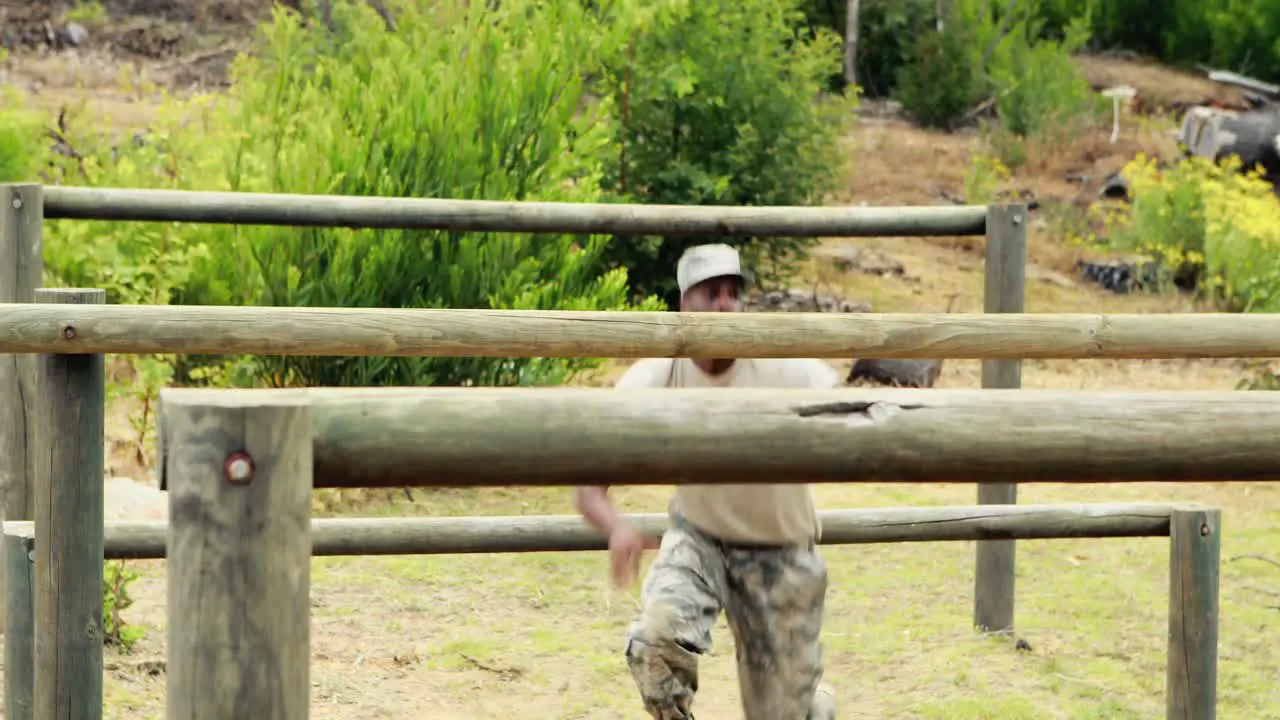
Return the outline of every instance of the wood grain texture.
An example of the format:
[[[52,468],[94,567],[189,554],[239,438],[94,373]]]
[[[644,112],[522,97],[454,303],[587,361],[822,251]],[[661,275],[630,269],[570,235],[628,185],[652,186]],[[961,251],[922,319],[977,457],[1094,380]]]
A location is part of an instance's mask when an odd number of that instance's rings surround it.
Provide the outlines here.
[[[192,222],[223,224],[386,228],[682,236],[766,235],[794,237],[976,235],[984,232],[986,206],[848,207],[767,206],[763,207],[609,204],[368,197],[51,186],[46,189],[46,215],[50,218]]]
[[[818,512],[823,528],[820,544],[829,545],[982,540],[992,538],[1041,539],[1096,537],[1156,537],[1169,535],[1169,515],[1180,506],[1160,503],[1096,503],[978,507],[956,506],[822,510]],[[401,518],[319,518],[311,520],[311,556],[356,555],[397,555],[591,551],[607,549],[607,540],[576,515],[542,516],[411,517]],[[104,556],[108,559],[164,559],[169,524],[162,521],[108,522],[105,527]],[[627,515],[645,534],[657,538],[665,532],[669,518],[660,512]],[[32,523],[19,521],[5,524],[6,531],[29,532]]]
[[[1213,720],[1216,716],[1221,527],[1221,512],[1215,509],[1201,508],[1174,512],[1171,517],[1169,635],[1167,669],[1167,719],[1172,720]]]
[[[989,313],[1020,313],[1024,311],[1027,244],[1027,208],[1025,204],[992,206],[989,214],[986,240],[984,312]],[[987,632],[1007,632],[1012,630],[1014,622],[1016,545],[1012,540],[980,541],[976,547],[974,625]],[[982,361],[982,388],[1015,389],[1021,386],[1021,364],[1019,360],[998,359]],[[998,484],[982,483],[978,485],[977,500],[980,505],[1015,504],[1017,500],[1017,485],[1010,483]]]
[[[11,528],[7,526],[0,542],[0,556],[5,568],[4,676],[5,718],[9,720],[33,720],[34,666],[34,590],[33,586],[34,524],[25,520],[26,528]]]
[[[64,720],[99,720],[103,713],[103,565],[105,401],[104,356],[97,354],[63,354],[38,356],[35,411],[34,512],[36,530],[35,577],[35,648],[34,717]],[[97,289],[40,289],[35,293],[38,302],[78,304],[105,303],[105,292]]]
[[[169,492],[167,630],[166,713],[171,720],[223,720],[227,719],[302,720],[309,716],[310,613],[309,593],[311,444],[309,411],[305,400],[285,393],[266,396],[226,396],[214,404],[195,401],[183,391],[165,389],[161,396],[169,411]],[[251,457],[255,468],[247,484],[232,484],[224,474],[224,460],[241,451]]]
[[[408,356],[575,357],[785,357],[968,358],[972,359],[1280,357],[1280,317],[1272,314],[1058,314],[710,313],[437,309],[387,309],[116,305],[68,308],[21,304],[0,312],[0,353],[55,352]]]
[[[236,396],[290,392],[306,394],[313,408],[315,487],[504,486],[533,485],[818,482],[1190,482],[1280,479],[1280,394],[1225,391],[1095,391],[851,388],[815,389],[637,389],[557,388],[315,388],[304,390],[187,390],[249,403]]]
[[[28,424],[35,380],[35,360],[34,356],[0,354],[0,489],[3,499],[0,509],[6,519],[32,519],[34,510],[34,498],[30,485],[31,459],[29,455],[30,431]],[[0,303],[31,303],[35,298],[35,290],[41,286],[43,273],[42,232],[42,187],[34,184],[10,185],[0,184]]]

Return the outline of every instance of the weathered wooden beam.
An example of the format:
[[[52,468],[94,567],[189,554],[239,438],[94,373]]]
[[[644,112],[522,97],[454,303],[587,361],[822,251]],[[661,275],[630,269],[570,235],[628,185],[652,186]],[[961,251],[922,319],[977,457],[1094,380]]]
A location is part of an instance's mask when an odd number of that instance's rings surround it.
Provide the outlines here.
[[[45,215],[52,219],[187,222],[226,224],[421,229],[469,231],[725,237],[731,235],[813,237],[975,235],[985,231],[986,205],[897,207],[715,206],[542,202],[344,196],[49,186],[45,190]]]
[[[1155,503],[1111,503],[1103,504],[1056,504],[982,507],[960,506],[819,510],[823,529],[819,544],[828,545],[982,540],[987,539],[1035,539],[1168,536],[1170,514],[1182,505]],[[403,518],[320,518],[311,520],[311,555],[400,555],[590,551],[607,549],[607,540],[576,515],[550,516],[407,517]],[[104,559],[164,559],[168,524],[161,521],[126,521],[105,524]],[[660,512],[628,515],[644,534],[659,538],[667,528],[669,518]],[[6,522],[4,530],[15,533],[30,532],[31,522]]]
[[[1167,692],[1167,720],[1213,720],[1216,716],[1221,526],[1221,511],[1216,509],[1200,508],[1175,511],[1171,516],[1170,533],[1170,601],[1168,619]]]
[[[104,357],[99,354],[57,354],[37,357],[35,461],[33,465],[36,542],[34,566],[35,588],[35,648],[34,717],[91,720],[103,717],[103,563],[105,400]],[[106,303],[105,291],[96,289],[39,289],[35,299],[44,303]]]
[[[31,356],[1,354],[0,359],[0,418],[5,418],[0,424],[0,489],[3,499],[0,509],[6,519],[31,519],[34,509],[29,477],[30,470],[28,418],[31,412],[30,404],[34,395],[35,358]],[[0,184],[0,303],[29,303],[35,300],[35,291],[42,285],[43,267],[41,239],[42,233],[42,186],[34,184]]]
[[[33,720],[34,664],[34,609],[33,564],[35,536],[34,524],[29,521],[20,521],[25,527],[11,527],[6,524],[3,535],[0,539],[0,559],[4,564],[6,583],[4,589],[5,614],[4,631],[4,709],[7,720]]]
[[[0,353],[94,352],[99,353],[258,354],[368,356],[612,357],[616,358],[665,357],[975,358],[988,359],[1107,358],[1111,359],[1269,357],[1280,356],[1280,318],[1272,314],[1077,314],[711,313],[449,309],[317,308],[119,305],[71,307],[25,304],[6,306],[0,314]]]
[[[29,354],[19,355],[0,354],[0,518],[29,520],[34,516],[34,497],[32,488],[31,421],[35,379],[35,357]],[[41,186],[36,184],[0,184],[0,303],[29,303],[35,299],[35,290],[42,284],[43,258],[41,241],[43,208]],[[0,587],[3,587],[4,566],[0,564]]]
[[[239,396],[168,394],[170,438],[168,465],[173,481],[170,492],[166,707],[168,717],[201,720],[251,717],[266,720],[302,720],[308,717],[310,682],[309,521],[311,490],[311,443],[309,410],[304,399],[286,394]]]
[[[1221,391],[1089,391],[867,388],[799,389],[744,389],[729,393],[714,389],[553,388],[312,388],[304,390],[181,390],[262,403],[278,392],[303,392],[313,406],[315,487],[502,486],[534,485],[819,482],[1107,482],[1234,481],[1280,479],[1280,393]],[[168,421],[165,390],[160,405],[162,433]]]
[[[1024,309],[1028,219],[1026,204],[993,206],[988,217],[986,243],[984,312],[989,313],[1022,313]],[[1011,540],[981,541],[976,548],[974,626],[986,632],[1007,632],[1013,629],[1015,597],[1015,543]],[[982,388],[1015,389],[1021,386],[1021,365],[1019,360],[999,359],[982,361]],[[978,487],[978,504],[1016,504],[1017,486],[1011,483],[999,484],[981,483]]]

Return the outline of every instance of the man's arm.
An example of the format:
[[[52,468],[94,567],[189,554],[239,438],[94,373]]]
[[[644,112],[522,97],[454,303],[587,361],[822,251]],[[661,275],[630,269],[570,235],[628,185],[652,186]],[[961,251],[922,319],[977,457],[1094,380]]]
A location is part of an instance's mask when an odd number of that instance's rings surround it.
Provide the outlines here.
[[[624,517],[612,505],[607,494],[609,486],[580,486],[575,489],[575,506],[589,524],[607,537],[611,535],[620,522],[626,521]]]
[[[590,525],[606,536],[611,535],[615,528],[626,521],[625,517],[614,508],[608,497],[608,485],[580,486],[575,489],[575,506]],[[614,385],[615,389],[649,388],[665,386],[670,372],[670,359],[661,358],[639,360],[630,367]]]

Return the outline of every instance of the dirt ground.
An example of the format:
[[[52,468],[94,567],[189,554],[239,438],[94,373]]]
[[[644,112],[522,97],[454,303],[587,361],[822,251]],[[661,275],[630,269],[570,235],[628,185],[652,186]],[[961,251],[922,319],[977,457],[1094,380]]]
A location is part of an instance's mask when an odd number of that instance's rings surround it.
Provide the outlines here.
[[[1167,542],[1147,539],[1023,542],[1018,547],[1018,629],[1032,650],[1016,653],[1010,641],[980,638],[971,632],[973,544],[949,543],[827,547],[832,580],[826,629],[827,679],[837,688],[844,718],[1003,719],[1152,718],[1163,714],[1168,559]],[[426,716],[440,720],[487,718],[643,718],[621,655],[622,634],[636,610],[636,592],[608,588],[605,557],[598,553],[315,559],[312,580],[312,717],[325,720]],[[117,0],[79,47],[43,41],[65,28],[67,4],[0,0],[0,26],[17,41],[1,75],[50,112],[85,95],[122,131],[145,126],[155,95],[125,88],[119,81],[149,78],[176,92],[219,84],[251,21],[266,16],[266,2],[199,3],[176,0]],[[1023,486],[1020,502],[1199,500],[1224,508],[1219,714],[1225,718],[1280,719],[1280,647],[1273,641],[1280,628],[1280,572],[1239,555],[1280,553],[1280,484]],[[794,286],[870,303],[878,311],[940,311],[955,296],[954,311],[982,310],[980,239],[871,238],[826,241]],[[876,205],[940,204],[960,198],[978,136],[922,131],[870,104],[848,143],[856,163],[843,202]],[[132,654],[107,653],[106,717],[163,718],[166,603],[163,562],[133,562],[140,574],[125,619],[147,631]],[[1137,151],[1168,152],[1171,122],[1127,116],[1119,143],[1110,146],[1105,128],[1071,151],[1045,157],[1009,182],[1008,190],[1028,192],[1048,207],[1083,203]],[[1237,361],[1098,361],[1024,362],[1023,386],[1071,389],[1231,389],[1246,371]],[[1182,296],[1117,296],[1079,280],[1071,268],[1078,253],[1057,241],[1044,212],[1033,213],[1027,305],[1028,312],[1196,312]],[[488,490],[481,492],[416,492],[414,500],[364,501],[357,514],[474,515],[573,513],[567,490]],[[1080,58],[1097,87],[1129,82],[1155,105],[1204,100],[1216,90],[1196,77],[1119,58]],[[819,486],[818,497],[825,508],[972,503],[970,486]],[[698,717],[738,718],[732,642],[721,620],[712,654],[703,662]],[[128,419],[133,407],[110,407],[110,473],[152,483],[150,468],[137,465]],[[831,258],[853,246],[873,253],[901,270],[885,273],[838,268]],[[660,512],[669,489],[643,486],[617,493],[626,511]],[[944,366],[941,387],[979,386],[979,362],[950,361]],[[626,366],[615,362],[588,384],[606,384]],[[317,500],[318,514],[342,513],[343,504]]]

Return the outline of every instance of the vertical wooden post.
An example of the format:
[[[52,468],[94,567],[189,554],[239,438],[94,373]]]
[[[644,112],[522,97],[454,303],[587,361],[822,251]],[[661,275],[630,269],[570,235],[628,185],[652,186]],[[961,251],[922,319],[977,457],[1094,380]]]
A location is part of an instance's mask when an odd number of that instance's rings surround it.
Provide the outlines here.
[[[310,608],[310,509],[313,467],[311,413],[304,394],[287,391],[183,390],[162,390],[170,515],[168,541],[167,718],[189,720],[250,717],[263,720],[302,720],[309,716]]]
[[[17,531],[6,527],[0,543],[0,562],[3,562],[6,580],[5,589],[5,614],[4,633],[5,717],[9,720],[33,720],[34,665],[34,597],[33,586],[34,530]]]
[[[35,357],[31,355],[0,355],[0,426],[0,517],[10,520],[33,520],[34,498],[30,480],[32,459],[29,447],[31,432],[28,426],[35,379]],[[42,284],[43,268],[41,237],[43,216],[42,187],[37,184],[0,184],[0,303],[28,303],[33,301],[35,290]],[[3,582],[4,567],[0,563],[0,587]]]
[[[1020,313],[1024,311],[1026,257],[1027,253],[1027,208],[1025,204],[991,205],[987,219],[985,269],[984,313]],[[978,541],[976,561],[974,623],[984,632],[1011,632],[1014,624],[1015,542],[1011,540]],[[982,387],[997,389],[1019,388],[1021,384],[1021,360],[985,360],[982,364]],[[1016,504],[1016,484],[982,484],[978,486],[978,504]]]
[[[1221,518],[1221,510],[1195,508],[1175,511],[1171,514],[1169,631],[1167,666],[1167,719],[1172,720],[1215,720],[1216,704]]]
[[[37,356],[35,460],[33,464],[35,504],[35,650],[34,717],[93,720],[103,717],[103,630],[104,418],[105,412],[104,357],[100,354],[52,354]],[[105,304],[105,291],[98,289],[38,289],[35,302],[61,304]],[[75,328],[67,325],[63,334],[74,334]]]

